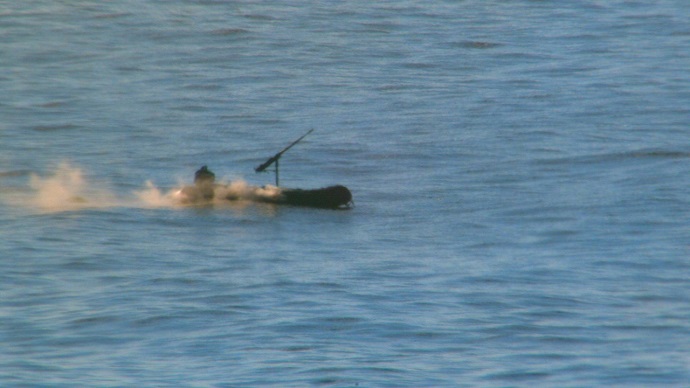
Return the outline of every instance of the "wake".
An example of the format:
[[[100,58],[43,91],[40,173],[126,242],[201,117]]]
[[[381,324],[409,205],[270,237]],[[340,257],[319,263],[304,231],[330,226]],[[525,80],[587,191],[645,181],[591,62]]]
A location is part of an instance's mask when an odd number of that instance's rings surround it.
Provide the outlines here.
[[[205,199],[195,186],[183,185],[167,190],[163,190],[150,181],[145,182],[144,187],[127,195],[118,195],[105,183],[94,184],[87,180],[82,170],[63,161],[49,176],[30,175],[29,188],[13,195],[3,195],[3,202],[44,213],[74,211],[86,209],[100,209],[118,207],[145,208],[177,208],[198,205],[228,203],[227,199],[233,199],[233,203],[254,202],[268,202],[281,196],[281,189],[274,186],[259,187],[250,185],[243,181],[234,181],[227,184],[217,184],[209,189],[214,191],[209,200]]]

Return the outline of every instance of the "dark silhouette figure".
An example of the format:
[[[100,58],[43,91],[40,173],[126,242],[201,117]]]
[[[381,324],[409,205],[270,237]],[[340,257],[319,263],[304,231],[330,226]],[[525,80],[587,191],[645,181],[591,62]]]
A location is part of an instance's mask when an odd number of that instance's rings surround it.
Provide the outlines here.
[[[212,200],[214,196],[214,190],[215,174],[211,171],[210,171],[206,165],[205,165],[195,172],[194,182],[200,193],[202,197],[206,200]]]
[[[195,184],[205,183],[206,182],[210,183],[214,183],[215,179],[215,174],[209,170],[207,166],[205,165],[195,172],[195,178],[194,180]]]

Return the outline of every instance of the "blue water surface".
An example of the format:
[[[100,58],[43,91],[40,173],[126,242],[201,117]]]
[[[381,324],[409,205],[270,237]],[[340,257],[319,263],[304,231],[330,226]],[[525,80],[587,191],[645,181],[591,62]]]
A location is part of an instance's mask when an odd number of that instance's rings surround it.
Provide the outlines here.
[[[684,1],[445,1],[429,2],[129,1],[70,1],[0,2],[0,261],[0,386],[328,386],[347,387],[570,386],[681,387],[690,385],[690,163],[690,6]],[[178,206],[167,197],[207,164],[220,180],[262,185],[274,183],[272,174],[254,174],[254,168],[312,127],[316,130],[281,158],[281,186],[307,188],[344,184],[354,193],[355,208],[337,211],[245,203]]]

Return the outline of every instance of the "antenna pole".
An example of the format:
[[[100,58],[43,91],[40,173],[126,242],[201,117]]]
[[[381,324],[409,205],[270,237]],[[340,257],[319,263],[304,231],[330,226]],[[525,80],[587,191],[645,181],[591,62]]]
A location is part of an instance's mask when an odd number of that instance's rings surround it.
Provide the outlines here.
[[[255,172],[262,172],[266,170],[271,164],[275,164],[275,169],[276,177],[275,175],[276,182],[276,186],[279,186],[279,160],[283,153],[284,153],[299,142],[305,137],[314,131],[314,129],[309,130],[309,131],[299,138],[259,166],[255,168]]]

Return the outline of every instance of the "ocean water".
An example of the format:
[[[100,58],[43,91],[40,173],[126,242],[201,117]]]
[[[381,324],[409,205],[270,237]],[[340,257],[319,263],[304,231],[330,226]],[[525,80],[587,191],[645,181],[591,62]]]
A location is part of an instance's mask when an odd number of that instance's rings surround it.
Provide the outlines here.
[[[530,386],[689,386],[690,376],[690,6],[685,0],[481,1],[286,2],[276,1],[34,1],[0,1],[0,380],[0,386],[281,386],[387,387]],[[274,183],[272,174],[254,174],[254,168],[312,127],[316,130],[281,158],[281,186],[305,188],[344,184],[353,192],[355,208],[339,211],[236,202],[184,207],[173,196],[201,165],[208,165],[221,181],[263,186]]]

